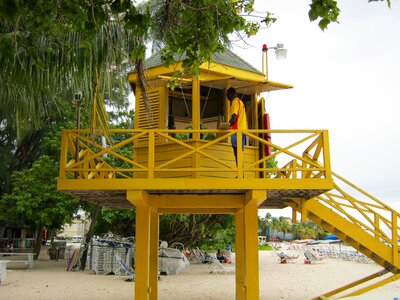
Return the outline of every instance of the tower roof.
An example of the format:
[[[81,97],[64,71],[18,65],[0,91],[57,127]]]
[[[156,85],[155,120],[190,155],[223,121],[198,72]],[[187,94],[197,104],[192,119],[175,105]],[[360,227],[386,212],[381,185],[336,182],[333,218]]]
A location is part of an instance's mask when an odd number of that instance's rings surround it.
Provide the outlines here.
[[[228,49],[213,54],[212,62],[216,63],[229,66],[243,70],[248,71],[259,74],[263,74],[263,73],[251,65],[243,59]],[[161,53],[157,52],[149,57],[149,58],[145,60],[145,66],[147,69],[163,65],[162,64],[161,59]],[[175,61],[181,61],[185,59],[185,54],[178,56],[177,54],[173,56]]]

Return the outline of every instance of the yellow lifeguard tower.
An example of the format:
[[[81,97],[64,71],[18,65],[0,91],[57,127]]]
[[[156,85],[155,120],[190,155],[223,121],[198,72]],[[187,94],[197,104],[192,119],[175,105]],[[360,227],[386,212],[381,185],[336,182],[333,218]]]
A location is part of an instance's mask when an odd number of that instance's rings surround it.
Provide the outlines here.
[[[177,79],[173,74],[182,69],[182,58],[169,67],[163,66],[158,53],[146,60],[147,97],[143,97],[135,72],[129,73],[129,79],[136,97],[135,129],[112,130],[109,142],[104,146],[100,140],[102,132],[90,137],[88,130],[67,130],[63,131],[58,189],[97,204],[112,207],[134,207],[136,211],[136,270],[135,299],[157,299],[158,251],[158,239],[159,213],[230,214],[235,215],[236,237],[236,299],[259,299],[258,250],[258,209],[292,207],[294,221],[299,211],[302,221],[310,219],[383,266],[383,271],[322,296],[328,297],[385,274],[390,274],[381,281],[354,291],[349,294],[360,294],[399,278],[399,213],[331,171],[329,152],[328,132],[324,130],[271,130],[266,121],[264,103],[260,93],[292,88],[286,84],[270,81],[266,76],[229,50],[214,55],[212,62],[201,65],[198,76],[185,75]],[[229,103],[225,96],[228,87],[234,87],[245,104],[249,130],[233,131],[220,126],[228,121]],[[237,132],[239,150],[244,142],[245,152],[238,151],[238,161],[236,165],[229,137]],[[118,151],[129,146],[132,151]],[[358,195],[352,197],[350,188]],[[278,166],[271,165],[271,161],[277,162]],[[169,88],[173,81],[174,89]]]

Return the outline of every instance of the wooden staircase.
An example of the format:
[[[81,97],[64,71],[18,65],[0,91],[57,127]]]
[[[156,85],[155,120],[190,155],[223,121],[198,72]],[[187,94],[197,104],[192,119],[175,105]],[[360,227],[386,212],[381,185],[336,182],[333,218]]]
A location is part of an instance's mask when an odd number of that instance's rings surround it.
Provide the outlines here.
[[[316,299],[328,299],[351,288],[354,288],[371,280],[385,275],[384,279],[380,281],[352,292],[346,296],[358,295],[376,288],[393,281],[400,279],[399,226],[400,214],[396,211],[343,178],[336,174],[332,173],[335,183],[335,189],[311,199],[294,199],[286,203],[297,211],[301,213],[303,221],[309,219],[322,227],[339,238],[345,243],[351,246],[371,259],[384,268],[382,271],[323,295]]]

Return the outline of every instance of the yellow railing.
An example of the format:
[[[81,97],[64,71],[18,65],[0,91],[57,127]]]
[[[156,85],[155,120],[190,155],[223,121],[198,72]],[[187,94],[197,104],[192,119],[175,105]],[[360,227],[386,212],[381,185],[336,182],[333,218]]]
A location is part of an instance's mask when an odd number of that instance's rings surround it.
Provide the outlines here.
[[[379,241],[384,243],[392,248],[395,265],[399,265],[399,244],[400,222],[400,213],[390,207],[337,174],[333,173],[335,185],[335,189],[316,197],[316,200],[344,218],[360,227],[367,233]]]
[[[110,130],[106,143],[100,142],[105,140],[99,132],[91,136],[87,130],[64,130],[62,136],[60,167],[60,179],[131,178],[140,173],[142,178],[154,178],[159,174],[165,172],[230,172],[238,174],[238,178],[242,178],[244,172],[258,172],[268,174],[267,178],[289,178],[293,179],[308,178],[331,178],[328,136],[328,132],[324,130],[248,130],[244,131],[224,130],[157,130]],[[261,155],[250,161],[244,161],[244,153],[238,151],[238,166],[234,163],[233,154],[229,141],[230,137],[237,132],[238,137],[238,150],[245,134],[247,143],[245,153],[256,153],[265,146],[270,146],[274,149],[269,156]],[[157,156],[157,146],[172,145],[180,149],[179,153],[169,160],[160,162]],[[183,167],[174,167],[178,161],[194,157],[207,159],[212,162],[212,167],[194,165]],[[231,152],[232,160],[228,161],[211,150],[222,145],[226,146],[226,150]],[[196,137],[213,135],[216,139],[210,140],[191,139],[183,140],[175,138],[184,134]],[[140,161],[134,158],[134,154],[139,148],[146,151],[147,159]],[[276,160],[281,167],[269,167],[267,161]],[[79,138],[79,160],[76,162],[76,142]],[[262,137],[267,134],[272,136],[272,142],[268,142]]]

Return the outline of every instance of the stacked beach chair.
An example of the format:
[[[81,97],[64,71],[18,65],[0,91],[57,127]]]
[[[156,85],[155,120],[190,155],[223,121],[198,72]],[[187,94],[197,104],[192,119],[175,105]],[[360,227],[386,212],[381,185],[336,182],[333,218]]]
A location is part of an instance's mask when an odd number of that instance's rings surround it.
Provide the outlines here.
[[[90,254],[88,256],[87,267],[95,272],[95,274],[100,275],[112,274],[113,273],[117,275],[126,275],[126,271],[123,269],[121,269],[116,257],[121,258],[127,264],[128,268],[132,267],[135,250],[134,244],[130,242],[112,240],[108,239],[96,239],[91,242],[90,250]]]

